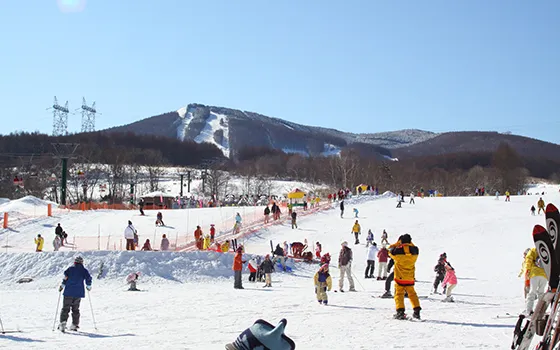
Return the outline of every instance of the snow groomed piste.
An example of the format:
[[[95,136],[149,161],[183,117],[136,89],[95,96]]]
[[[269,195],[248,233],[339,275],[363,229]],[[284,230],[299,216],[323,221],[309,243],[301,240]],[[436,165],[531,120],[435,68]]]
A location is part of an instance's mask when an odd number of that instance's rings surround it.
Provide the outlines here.
[[[297,262],[292,273],[273,272],[271,288],[262,288],[262,283],[249,283],[246,265],[243,271],[244,290],[233,290],[232,255],[209,252],[131,252],[115,251],[9,252],[0,254],[0,311],[4,328],[23,332],[0,335],[0,347],[39,349],[85,346],[92,348],[159,348],[222,349],[259,318],[276,325],[281,318],[289,320],[285,332],[295,342],[298,349],[363,349],[399,347],[423,349],[506,348],[511,345],[517,315],[524,310],[523,279],[518,277],[525,249],[534,246],[532,234],[534,225],[545,225],[545,215],[531,215],[529,209],[541,196],[513,196],[510,203],[490,197],[455,198],[416,198],[416,205],[405,203],[397,210],[394,198],[375,199],[366,197],[346,202],[347,212],[341,219],[338,207],[298,218],[298,229],[292,230],[288,223],[261,228],[245,238],[246,260],[255,254],[263,256],[270,253],[270,240],[276,243],[297,241],[320,242],[324,253],[329,252],[333,258],[330,271],[335,289],[338,285],[337,259],[341,241],[348,241],[353,253],[352,270],[357,293],[328,293],[329,306],[318,305],[312,279],[319,266]],[[395,305],[394,300],[378,298],[384,291],[384,281],[363,278],[366,265],[365,231],[372,229],[377,243],[384,228],[392,243],[403,233],[409,233],[420,250],[416,267],[416,290],[420,298],[424,323],[394,321]],[[98,331],[95,330],[87,299],[82,302],[81,333],[61,333],[51,331],[62,273],[79,254],[93,277],[90,299]],[[50,234],[57,219],[70,228],[94,234],[100,222],[114,229],[115,235],[122,235],[123,221],[131,218],[141,227],[151,225],[153,234],[153,217],[144,218],[106,211],[61,215],[57,218],[34,218],[9,233],[14,245],[29,246],[38,231]],[[455,303],[442,303],[444,296],[431,294],[434,275],[433,268],[443,251],[455,269],[458,281],[454,294]],[[359,209],[359,221],[362,228],[361,244],[354,245],[351,229],[356,219],[350,214],[354,206]],[[142,273],[137,285],[143,292],[128,292],[125,277],[134,270]],[[560,203],[558,187],[546,186],[543,198],[547,203]],[[168,226],[178,227],[186,217],[169,213],[165,221]],[[204,220],[193,211],[189,214],[191,223]],[[34,278],[30,283],[16,283],[22,277]],[[409,301],[405,300],[406,313],[412,313]],[[535,335],[531,347],[535,346],[541,337]]]

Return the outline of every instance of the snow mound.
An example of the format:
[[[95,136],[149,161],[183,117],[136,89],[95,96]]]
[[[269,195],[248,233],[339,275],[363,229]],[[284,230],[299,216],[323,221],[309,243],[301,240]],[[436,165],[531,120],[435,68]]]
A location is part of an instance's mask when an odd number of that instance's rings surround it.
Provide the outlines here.
[[[220,278],[229,278],[233,276],[232,268],[234,255],[211,252],[173,252],[91,251],[89,252],[54,252],[32,253],[6,253],[0,254],[0,266],[4,266],[0,272],[0,282],[12,282],[24,277],[29,277],[35,280],[44,280],[49,281],[62,278],[65,269],[72,265],[75,257],[82,256],[84,260],[84,265],[90,272],[95,281],[100,275],[102,279],[123,281],[131,272],[140,272],[143,280],[147,280],[159,283],[163,280],[171,282],[188,282]],[[247,255],[243,258],[247,260],[251,257]]]
[[[27,196],[20,199],[9,201],[4,204],[0,205],[0,212],[14,212],[27,213],[34,212],[38,209],[46,209],[50,203],[54,208],[58,207],[58,203],[43,200],[33,196]]]

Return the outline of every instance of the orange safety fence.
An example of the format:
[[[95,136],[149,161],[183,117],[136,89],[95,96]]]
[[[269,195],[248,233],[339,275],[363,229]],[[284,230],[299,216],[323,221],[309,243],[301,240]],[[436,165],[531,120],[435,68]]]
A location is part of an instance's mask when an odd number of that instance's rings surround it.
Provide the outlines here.
[[[72,210],[80,210],[84,211],[89,210],[107,209],[110,210],[133,210],[137,209],[137,206],[132,204],[113,204],[93,202],[82,202],[76,204],[61,206],[61,208]]]

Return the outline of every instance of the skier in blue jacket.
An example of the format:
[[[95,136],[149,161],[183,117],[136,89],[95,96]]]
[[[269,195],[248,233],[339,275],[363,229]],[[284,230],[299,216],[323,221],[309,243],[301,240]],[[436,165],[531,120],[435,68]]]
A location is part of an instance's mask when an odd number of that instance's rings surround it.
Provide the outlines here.
[[[64,332],[66,328],[66,323],[69,316],[70,310],[72,310],[72,325],[68,328],[71,330],[77,330],[79,327],[80,312],[79,310],[81,299],[85,297],[84,281],[89,292],[91,290],[92,280],[91,276],[87,269],[83,265],[83,258],[79,256],[75,258],[74,265],[68,268],[64,273],[64,278],[59,288],[59,292],[64,291],[63,306],[61,311],[59,329],[60,331]]]

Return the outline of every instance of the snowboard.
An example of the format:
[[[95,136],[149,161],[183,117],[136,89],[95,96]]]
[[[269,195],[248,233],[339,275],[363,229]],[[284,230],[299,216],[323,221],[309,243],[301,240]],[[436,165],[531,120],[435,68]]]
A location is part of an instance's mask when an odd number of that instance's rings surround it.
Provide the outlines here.
[[[545,314],[548,307],[557,297],[556,289],[559,280],[558,265],[553,240],[548,231],[542,225],[535,225],[533,231],[533,239],[543,268],[549,281],[549,288],[555,292],[549,291],[539,298],[533,314],[528,319],[524,314],[520,315],[514,330],[514,337],[512,343],[511,349],[524,350],[528,350],[533,338],[536,333],[537,322],[542,322],[546,316]]]

